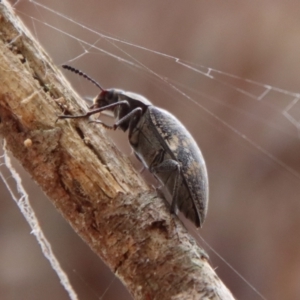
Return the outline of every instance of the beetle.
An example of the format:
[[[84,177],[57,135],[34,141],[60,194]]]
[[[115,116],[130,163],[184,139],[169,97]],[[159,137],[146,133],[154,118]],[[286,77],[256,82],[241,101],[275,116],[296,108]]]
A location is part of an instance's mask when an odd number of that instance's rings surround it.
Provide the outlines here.
[[[178,119],[166,110],[156,107],[146,98],[138,94],[117,89],[103,89],[97,82],[81,71],[67,65],[61,66],[87,79],[97,86],[101,91],[95,98],[93,104],[88,112],[82,115],[62,115],[58,117],[59,119],[72,118],[86,118],[94,114],[107,110],[113,112],[116,121],[112,126],[106,124],[99,120],[92,121],[101,124],[108,129],[115,129],[119,128],[125,132],[128,130],[128,134],[129,142],[136,156],[143,164],[158,180],[166,189],[172,198],[170,209],[171,213],[177,214],[178,209],[183,212],[186,217],[194,223],[196,227],[201,227],[206,217],[208,204],[208,177],[205,162],[201,152],[195,141],[191,135]]]

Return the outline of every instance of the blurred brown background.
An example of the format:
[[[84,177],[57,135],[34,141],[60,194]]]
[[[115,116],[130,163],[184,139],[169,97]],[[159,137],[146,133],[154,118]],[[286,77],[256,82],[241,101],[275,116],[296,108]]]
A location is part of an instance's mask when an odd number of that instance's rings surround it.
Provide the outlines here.
[[[19,15],[42,44],[57,65],[66,63],[83,70],[106,87],[116,87],[140,93],[149,98],[154,104],[167,109],[178,117],[189,129],[197,141],[207,162],[210,184],[210,199],[208,216],[203,228],[197,233],[190,227],[195,237],[199,234],[228,262],[268,299],[298,299],[300,295],[300,183],[299,134],[296,121],[300,121],[300,107],[298,103],[289,110],[289,116],[293,117],[294,124],[283,113],[299,91],[300,1],[189,1],[169,0],[135,1],[97,0],[11,1]],[[4,186],[0,181],[1,208],[0,229],[0,300],[33,299],[69,299],[43,255],[26,222]],[[119,281],[73,232],[27,175],[20,169],[24,182],[41,225],[64,269],[67,273],[80,299],[132,299]],[[219,275],[238,299],[262,299],[210,250],[206,248]],[[82,97],[95,96],[97,89],[84,79],[65,72]],[[179,63],[169,56],[176,57],[205,74],[211,68],[262,84],[256,84],[211,71],[212,79]],[[174,84],[195,101],[188,99],[145,68],[138,68],[138,61]],[[126,134],[119,132],[111,134],[118,146],[130,155]],[[165,56],[101,37],[96,32],[165,54]],[[260,101],[259,96],[265,91],[264,83],[274,87]],[[106,54],[104,51],[135,63],[131,65]]]

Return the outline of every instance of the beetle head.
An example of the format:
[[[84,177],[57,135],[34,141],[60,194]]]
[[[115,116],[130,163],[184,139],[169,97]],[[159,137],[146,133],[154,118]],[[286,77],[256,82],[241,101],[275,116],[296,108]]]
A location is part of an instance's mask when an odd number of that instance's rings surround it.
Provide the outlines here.
[[[107,89],[105,90],[101,90],[101,92],[95,97],[93,101],[93,105],[89,108],[91,109],[104,107],[111,104],[116,103],[119,101],[120,101],[120,95],[122,91],[123,90],[113,89]]]
[[[118,89],[104,89],[100,84],[90,77],[81,71],[72,67],[67,65],[63,65],[62,67],[81,76],[85,78],[91,82],[98,87],[101,91],[96,97],[93,102],[93,105],[89,107],[92,109],[103,108],[103,110],[107,110],[109,112],[113,112],[114,116],[117,120],[121,119],[130,113],[130,112],[139,107],[145,112],[148,106],[152,105],[151,102],[144,97],[138,94],[130,92],[126,92],[122,90]],[[128,129],[130,121],[138,122],[137,116],[133,116],[129,121],[129,119],[122,123],[119,127],[124,131]],[[123,101],[119,106],[117,103]]]

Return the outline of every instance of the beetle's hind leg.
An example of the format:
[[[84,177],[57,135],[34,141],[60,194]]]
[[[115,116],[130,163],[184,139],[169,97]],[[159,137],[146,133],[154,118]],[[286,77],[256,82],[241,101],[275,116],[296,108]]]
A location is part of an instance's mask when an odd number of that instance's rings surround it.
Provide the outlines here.
[[[177,198],[178,200],[178,194],[180,183],[180,179],[181,167],[179,163],[175,160],[171,159],[168,159],[161,162],[161,163],[156,166],[151,166],[150,168],[150,172],[153,173],[172,172],[176,172],[174,183],[174,185],[172,195],[172,200],[170,208],[170,212],[173,214],[177,215],[178,209],[177,202],[178,204]]]

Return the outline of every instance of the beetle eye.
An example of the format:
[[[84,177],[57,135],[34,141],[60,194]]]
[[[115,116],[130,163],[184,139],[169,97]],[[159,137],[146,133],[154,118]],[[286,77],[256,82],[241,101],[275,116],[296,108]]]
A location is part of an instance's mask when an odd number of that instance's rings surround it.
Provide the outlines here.
[[[90,109],[99,108],[107,105],[108,103],[106,96],[106,90],[104,94],[104,92],[102,92],[98,95],[95,98],[93,102],[95,103],[90,107]]]
[[[110,103],[112,99],[113,101],[114,96],[114,92],[112,91],[106,91],[105,96],[106,99],[109,100]]]
[[[108,99],[112,99],[113,98],[113,94],[110,90],[109,92],[107,92],[106,96]]]

